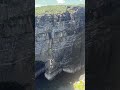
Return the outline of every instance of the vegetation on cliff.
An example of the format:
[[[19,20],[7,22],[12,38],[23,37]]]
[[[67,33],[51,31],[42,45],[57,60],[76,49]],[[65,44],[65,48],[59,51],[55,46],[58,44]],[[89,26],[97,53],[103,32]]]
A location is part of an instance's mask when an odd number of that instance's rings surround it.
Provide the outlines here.
[[[72,8],[76,6],[72,5],[68,5],[70,6],[62,5],[56,5],[54,6],[48,6],[36,7],[35,10],[35,15],[39,15],[50,14],[61,14],[67,11],[71,13],[74,13],[75,10]],[[79,7],[83,7],[85,5],[76,5]]]

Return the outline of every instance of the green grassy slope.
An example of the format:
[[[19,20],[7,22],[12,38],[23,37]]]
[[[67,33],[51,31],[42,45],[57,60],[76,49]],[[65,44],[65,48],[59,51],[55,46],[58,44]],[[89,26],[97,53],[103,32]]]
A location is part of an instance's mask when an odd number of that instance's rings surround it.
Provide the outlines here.
[[[75,6],[73,5],[69,5],[70,8],[66,8],[68,7],[64,5],[57,5],[55,6],[48,6],[36,7],[35,10],[35,15],[39,16],[37,15],[50,14],[61,14],[67,11],[70,11],[68,12],[73,13],[75,11],[70,9]],[[76,6],[83,7],[84,7],[84,5],[78,5]]]

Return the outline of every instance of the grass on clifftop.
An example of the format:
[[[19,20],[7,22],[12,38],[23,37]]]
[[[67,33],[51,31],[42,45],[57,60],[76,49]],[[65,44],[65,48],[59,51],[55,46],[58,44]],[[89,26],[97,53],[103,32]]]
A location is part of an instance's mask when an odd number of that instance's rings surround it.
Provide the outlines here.
[[[35,15],[39,15],[50,14],[61,14],[67,11],[71,13],[72,13],[74,12],[75,11],[70,9],[75,6],[70,5],[72,6],[69,5],[70,8],[66,8],[68,7],[64,5],[57,5],[55,6],[48,6],[36,7],[35,10]],[[81,6],[83,5],[79,5],[77,6]]]

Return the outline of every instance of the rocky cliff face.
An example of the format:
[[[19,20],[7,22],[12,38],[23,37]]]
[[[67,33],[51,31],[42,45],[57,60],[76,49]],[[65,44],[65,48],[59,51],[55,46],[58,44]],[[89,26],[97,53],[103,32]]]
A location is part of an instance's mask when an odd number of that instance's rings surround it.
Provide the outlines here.
[[[84,67],[85,56],[84,53],[85,35],[84,37],[85,31],[85,27],[84,29],[85,23],[85,11],[84,7],[75,7],[71,8],[75,10],[75,12],[73,13],[66,12],[62,14],[50,15],[46,14],[41,16],[36,16],[35,19],[35,53],[36,61],[41,61],[45,63],[46,64],[45,67],[46,69],[45,76],[49,79],[56,75],[57,73],[62,71],[62,70],[66,72],[73,73],[79,70],[83,67]]]
[[[85,48],[85,58],[86,56],[85,63],[86,64],[85,71],[87,83],[86,89],[92,89],[93,87],[97,89],[104,89],[104,90],[111,87],[113,85],[109,83],[112,81],[113,83],[112,78],[110,72],[109,74],[110,68],[115,68],[110,66],[113,65],[112,61],[111,56],[113,56],[113,50],[112,52],[113,46],[112,47],[113,39],[112,41],[113,35],[113,31],[115,31],[115,29],[112,30],[112,24],[109,24],[112,22],[111,17],[113,13],[111,13],[113,9],[112,0],[111,1],[107,0],[106,1],[102,0],[96,1],[98,0],[94,0],[94,2],[92,1],[87,1],[86,3],[86,7],[88,7],[86,13],[87,20],[86,21],[85,38],[86,39],[85,42],[86,43]],[[114,72],[113,70],[112,73]]]
[[[0,82],[18,82],[20,85],[21,83],[24,85],[29,83],[31,84],[29,89],[27,90],[32,90],[32,84],[34,76],[33,70],[34,50],[34,30],[32,22],[32,17],[31,19],[32,13],[31,15],[31,10],[34,9],[34,5],[31,0],[27,1],[28,0],[22,2],[22,0],[20,1],[14,0],[8,1],[4,0],[0,2],[0,12],[1,10],[0,17]]]

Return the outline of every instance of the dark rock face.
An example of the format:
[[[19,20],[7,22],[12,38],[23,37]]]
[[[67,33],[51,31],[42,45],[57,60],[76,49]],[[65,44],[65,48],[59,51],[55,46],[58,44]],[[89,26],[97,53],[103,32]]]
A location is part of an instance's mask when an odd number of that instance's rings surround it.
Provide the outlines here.
[[[32,16],[31,11],[31,9],[34,9],[34,2],[33,4],[31,0],[23,0],[23,4],[22,1],[13,0],[9,1],[5,0],[2,0],[0,3],[0,12],[1,10],[0,17],[0,82],[16,82],[25,84],[31,82],[31,85],[32,85],[33,79],[31,78],[34,78],[33,68],[34,54],[34,33],[33,24],[31,16]],[[32,88],[32,86],[30,86],[31,87],[27,90],[31,90]]]
[[[4,82],[0,83],[0,89],[3,90],[25,90],[25,87],[24,86],[19,84],[20,83],[14,82]]]
[[[85,56],[84,53],[85,35],[84,37],[85,31],[85,27],[84,29],[85,23],[85,8],[81,7],[76,7],[75,13],[72,13],[72,14],[68,12],[58,15],[50,15],[36,16],[35,19],[35,49],[36,61],[42,61],[46,63],[46,71],[45,75],[47,76],[54,76],[55,70],[59,71],[61,69],[66,72],[73,73],[81,69],[84,65],[85,58],[83,57]],[[56,63],[54,64],[52,64],[52,69],[49,65],[49,59],[54,60],[52,61]],[[48,72],[50,73],[47,73]],[[53,75],[52,74],[53,72]]]
[[[112,42],[113,42],[112,39],[113,38],[112,34],[114,30],[112,32],[112,24],[110,24],[111,22],[112,11],[113,9],[111,4],[113,3],[113,0],[98,0],[100,1],[95,0],[87,1],[86,7],[88,7],[86,13],[87,20],[86,23],[86,32],[85,36],[86,40],[85,39],[86,45],[85,43],[86,47],[85,54],[86,60],[85,58],[86,66],[86,70],[85,68],[86,74],[86,80],[87,84],[86,89],[92,89],[94,86],[94,88],[99,90],[101,89],[105,90],[106,89],[110,89],[112,90],[111,85],[113,84],[110,84],[112,80],[112,77],[108,78],[110,76],[111,76],[109,72],[111,67],[112,47],[113,49]]]
[[[29,26],[30,22],[27,20],[31,19],[28,17],[27,19],[23,17],[22,17],[18,19],[13,20],[11,19],[8,21],[12,22],[8,24],[1,24],[5,26],[1,29],[4,29],[5,32],[0,33],[5,36],[4,37],[0,37],[1,44],[0,45],[0,53],[1,51],[0,58],[0,67],[1,75],[3,75],[5,74],[6,76],[4,79],[2,76],[0,78],[1,82],[2,80],[4,81],[5,79],[5,81],[10,79],[11,80],[15,80],[15,79],[14,75],[17,76],[16,69],[18,72],[20,68],[21,70],[20,70],[19,74],[21,72],[22,75],[23,70],[22,72],[21,69],[22,71],[22,68],[28,67],[29,67],[31,61],[33,56],[32,54],[34,53],[33,48],[34,45],[33,32]],[[19,22],[24,23],[28,22],[27,23],[28,25],[28,28],[26,24],[26,27],[22,27]],[[7,73],[9,72],[12,74],[8,76],[7,77]],[[15,25],[13,26],[11,26],[11,24]],[[32,69],[31,65],[30,68]],[[13,73],[11,72],[14,72],[14,74]],[[14,21],[16,20],[16,22]],[[21,68],[19,67],[23,67]],[[3,74],[2,72],[3,70]],[[18,79],[17,77],[16,79]],[[27,28],[29,29],[26,29]],[[22,64],[23,63],[25,64]]]

